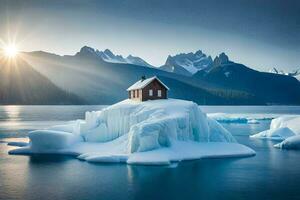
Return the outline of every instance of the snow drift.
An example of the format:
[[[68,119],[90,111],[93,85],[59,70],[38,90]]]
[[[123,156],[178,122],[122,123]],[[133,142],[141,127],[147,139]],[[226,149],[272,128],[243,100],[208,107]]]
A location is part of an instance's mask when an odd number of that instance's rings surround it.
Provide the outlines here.
[[[274,146],[278,148],[291,149],[300,149],[300,116],[283,116],[272,120],[270,127],[270,129],[251,136],[253,138],[269,139],[282,141],[281,143],[274,145]]]
[[[123,162],[139,164],[167,164],[173,161],[177,161],[189,159],[198,159],[202,157],[243,156],[255,155],[255,152],[251,149],[237,143],[233,136],[216,121],[207,117],[194,102],[170,99],[168,100],[159,100],[143,102],[137,102],[130,100],[125,100],[99,111],[87,112],[84,120],[79,120],[62,125],[56,126],[43,130],[37,130],[29,133],[30,145],[10,151],[11,154],[52,153],[75,155],[80,159],[92,162]]]

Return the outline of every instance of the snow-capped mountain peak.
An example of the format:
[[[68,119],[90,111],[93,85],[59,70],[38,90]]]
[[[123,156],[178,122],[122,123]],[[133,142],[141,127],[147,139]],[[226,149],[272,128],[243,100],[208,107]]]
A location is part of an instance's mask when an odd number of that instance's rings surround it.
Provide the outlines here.
[[[126,58],[125,58],[121,55],[115,55],[111,50],[107,49],[106,49],[103,51],[96,50],[90,47],[86,46],[85,46],[81,48],[80,52],[79,52],[75,55],[92,55],[97,57],[106,62],[115,63],[124,63],[137,65],[149,67],[153,67],[152,66],[142,59],[142,58],[130,55]]]
[[[139,57],[134,56],[130,55],[128,57],[127,55],[126,61],[129,63],[143,66],[152,67],[154,67]]]
[[[169,55],[164,65],[160,67],[162,69],[166,71],[173,72],[186,75],[190,75],[194,74],[198,71],[200,70],[207,69],[212,66],[213,61],[211,57],[210,56],[206,56],[201,50],[199,50],[194,53],[183,53],[172,56]]]

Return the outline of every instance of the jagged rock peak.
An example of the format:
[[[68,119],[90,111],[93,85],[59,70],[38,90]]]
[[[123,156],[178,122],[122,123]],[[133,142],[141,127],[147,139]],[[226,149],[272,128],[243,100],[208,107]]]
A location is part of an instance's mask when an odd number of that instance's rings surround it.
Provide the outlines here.
[[[81,53],[86,52],[95,52],[95,49],[92,48],[88,46],[83,46],[80,50]]]
[[[219,53],[219,56],[216,56],[213,62],[215,67],[225,64],[227,64],[229,62],[229,58],[223,51],[220,55]]]
[[[211,57],[210,56],[206,56],[201,50],[199,50],[194,53],[193,52],[187,53],[181,53],[174,56],[169,55],[166,60],[165,65],[161,66],[160,68],[166,71],[173,72],[184,75],[190,75],[194,74],[198,71],[200,70],[209,69],[212,65],[213,61]]]

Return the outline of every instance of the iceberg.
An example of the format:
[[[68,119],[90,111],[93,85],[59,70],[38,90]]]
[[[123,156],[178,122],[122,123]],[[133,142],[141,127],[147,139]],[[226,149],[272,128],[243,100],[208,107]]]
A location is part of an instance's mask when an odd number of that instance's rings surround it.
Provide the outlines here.
[[[202,112],[198,105],[194,102],[174,99],[158,100],[139,102],[128,99],[105,108],[100,111],[86,112],[85,120],[78,120],[41,130],[37,130],[30,132],[28,136],[30,140],[30,145],[11,150],[9,154],[23,154],[52,153],[77,156],[78,159],[90,162],[118,162],[132,164],[167,164],[184,160],[197,159],[209,157],[233,157],[250,156],[255,155],[254,151],[248,147],[237,143],[234,137],[219,123]]]
[[[285,149],[300,149],[300,116],[283,116],[273,119],[271,122],[270,129],[261,132],[251,136],[249,137],[254,138],[267,139],[283,141],[278,144],[274,145],[274,147]]]

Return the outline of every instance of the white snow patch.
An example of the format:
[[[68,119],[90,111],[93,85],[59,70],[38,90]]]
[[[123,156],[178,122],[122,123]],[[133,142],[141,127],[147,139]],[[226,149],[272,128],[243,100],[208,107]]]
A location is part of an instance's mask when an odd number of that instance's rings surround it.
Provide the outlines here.
[[[224,75],[228,78],[229,77],[231,73],[229,72],[225,72]]]
[[[176,64],[184,68],[192,74],[194,74],[198,71],[200,70],[195,67],[193,62],[187,59],[185,59],[184,62],[182,62],[176,61]]]
[[[86,120],[78,120],[63,125],[51,127],[47,129],[34,131],[29,133],[30,145],[10,151],[11,154],[53,153],[79,156],[78,159],[85,160],[89,162],[125,162],[129,164],[169,164],[175,161],[204,158],[205,157],[223,157],[250,156],[256,154],[253,150],[243,145],[237,143],[232,135],[216,121],[206,116],[195,103],[188,101],[171,99],[167,100],[159,100],[143,102],[139,102],[128,100],[123,101],[96,112],[86,112]]]

